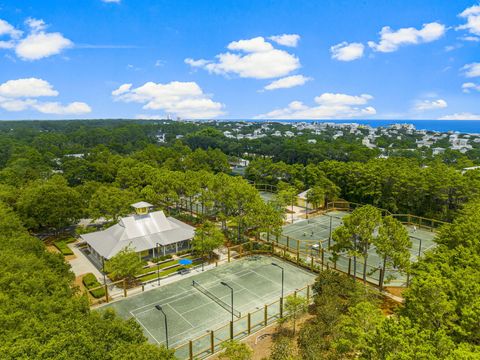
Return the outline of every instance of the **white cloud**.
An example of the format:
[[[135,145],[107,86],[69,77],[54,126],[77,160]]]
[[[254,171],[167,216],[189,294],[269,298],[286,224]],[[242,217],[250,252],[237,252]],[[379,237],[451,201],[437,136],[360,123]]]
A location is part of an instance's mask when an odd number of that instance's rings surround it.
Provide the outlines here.
[[[453,114],[440,117],[439,120],[480,120],[480,114],[475,114],[467,112],[462,112],[464,113],[455,113]]]
[[[316,106],[308,106],[299,101],[293,101],[285,108],[278,109],[256,116],[257,119],[321,119],[338,118],[342,119],[356,117],[371,116],[376,114],[376,110],[371,106],[361,107],[357,105],[366,105],[369,100],[373,99],[372,95],[364,94],[357,96],[342,94],[324,93],[314,99]]]
[[[11,49],[15,47],[15,42],[13,40],[3,41],[4,40],[0,41],[0,49]]]
[[[249,53],[262,52],[266,52],[270,51],[274,49],[270,43],[266,42],[263,37],[258,37],[246,40],[233,41],[226,47],[230,50],[234,50],[243,51]]]
[[[42,103],[38,102],[31,106],[42,113],[48,114],[67,115],[77,115],[89,113],[92,111],[89,105],[83,102],[73,102],[66,105],[63,105],[57,102],[46,102]]]
[[[48,27],[42,19],[29,18],[24,21],[30,31],[28,35],[22,38],[23,32],[15,29],[14,27],[5,21],[0,19],[0,36],[7,35],[10,39],[0,41],[0,49],[14,49],[17,56],[23,60],[37,60],[54,55],[58,54],[65,49],[73,46],[72,41],[64,37],[61,33],[57,32],[48,33],[44,30]]]
[[[207,60],[202,59],[196,60],[189,58],[187,58],[183,61],[187,64],[193,67],[197,67],[201,68],[206,66],[208,64],[212,62]]]
[[[252,39],[235,41],[230,43],[227,47],[230,50],[238,52],[236,53],[228,52],[220,54],[216,56],[217,61],[213,61],[202,59],[196,60],[189,58],[185,59],[185,63],[193,67],[203,68],[212,73],[225,75],[230,74],[234,74],[244,78],[248,78],[265,79],[285,76],[300,67],[299,59],[295,56],[285,51],[274,48],[271,43],[265,41],[264,37],[257,37]]]
[[[46,81],[42,79],[34,78],[23,78],[25,79],[10,80],[0,85],[0,96],[12,98],[27,97],[55,96],[57,96],[58,92],[52,88],[54,87]]]
[[[107,3],[115,3],[119,4],[121,1],[122,0],[101,0],[102,2]]]
[[[46,23],[41,19],[29,18],[24,22],[31,28],[32,32],[39,32],[45,30],[47,26],[46,27]]]
[[[478,77],[480,76],[480,63],[469,63],[471,64],[467,64],[461,68],[464,70],[464,75],[469,78]]]
[[[304,75],[294,75],[286,77],[274,81],[264,87],[264,90],[273,90],[285,88],[289,88],[303,85],[308,81],[312,80],[311,78],[303,76]]]
[[[120,87],[113,91],[112,90],[112,95],[114,96],[118,96],[122,94],[126,93],[131,89],[132,85],[133,84],[122,84]]]
[[[159,120],[166,119],[166,117],[165,116],[155,115],[143,114],[139,114],[135,116],[136,119],[147,120]]]
[[[168,114],[172,114],[184,118],[215,118],[225,113],[223,111],[224,105],[214,101],[194,82],[183,82],[175,81],[165,84],[148,82],[141,86],[133,89],[131,84],[124,84],[112,92],[115,101],[143,103],[143,109],[154,110],[161,110]]]
[[[0,36],[5,36],[5,35],[10,37],[13,39],[18,39],[16,38],[22,37],[21,36],[23,32],[14,28],[11,24],[4,20],[0,19]]]
[[[363,57],[364,51],[364,45],[360,43],[351,43],[343,42],[338,44],[331,47],[330,50],[332,54],[332,58],[341,61],[352,61]]]
[[[41,97],[54,97],[60,94],[55,90],[52,85],[43,79],[35,78],[26,78],[24,79],[10,80],[0,85],[0,108],[9,111],[14,111],[35,110],[47,114],[72,115],[77,115],[91,112],[90,106],[83,102],[73,102],[64,106],[58,102],[42,102],[37,99]]]
[[[380,33],[380,41],[376,43],[372,41],[367,42],[369,46],[376,51],[381,52],[394,52],[401,46],[432,42],[442,37],[445,33],[446,29],[444,25],[433,21],[432,23],[424,24],[420,30],[412,27],[408,28],[404,28],[394,31],[388,26],[383,27]]]
[[[455,29],[460,30],[466,30],[473,35],[480,36],[480,5],[474,5],[464,10],[459,16],[466,19],[468,21],[463,25],[459,26]]]
[[[278,35],[269,37],[269,39],[281,45],[291,47],[295,47],[297,46],[300,39],[300,36],[297,34],[284,34],[282,35]]]
[[[423,100],[417,101],[414,108],[418,111],[434,110],[437,109],[446,108],[448,105],[446,101],[442,99],[437,99],[439,100]]]
[[[480,85],[472,82],[470,82],[462,84],[462,91],[465,93],[470,93],[471,89],[472,90],[480,91]]]
[[[72,46],[73,44],[70,40],[66,38],[60,33],[47,33],[40,31],[41,32],[31,34],[19,42],[15,49],[17,56],[24,60],[37,60],[54,55],[58,54],[63,50]]]

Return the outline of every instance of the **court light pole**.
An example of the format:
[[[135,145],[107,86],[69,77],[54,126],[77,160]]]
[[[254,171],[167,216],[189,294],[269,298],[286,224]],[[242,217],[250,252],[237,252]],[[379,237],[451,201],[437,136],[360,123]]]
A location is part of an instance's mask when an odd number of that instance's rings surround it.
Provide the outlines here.
[[[277,264],[272,262],[271,265],[276,266],[274,267],[280,268],[282,273],[281,288],[280,308],[280,316],[282,319],[283,315],[283,310],[284,292],[284,268],[281,266]]]
[[[281,288],[281,297],[283,300],[284,296],[284,268],[281,266],[277,264],[272,262],[271,265],[276,266],[274,267],[280,268],[282,273]]]
[[[167,317],[161,305],[157,304],[156,306],[155,304],[155,308],[161,312],[163,314],[164,318],[165,330],[166,346],[167,350],[169,348],[168,337],[168,326]]]
[[[221,284],[229,288],[231,292],[231,320],[233,325],[234,317],[234,311],[233,307],[234,301],[233,303],[234,297],[234,291],[232,287],[225,282],[222,281]]]

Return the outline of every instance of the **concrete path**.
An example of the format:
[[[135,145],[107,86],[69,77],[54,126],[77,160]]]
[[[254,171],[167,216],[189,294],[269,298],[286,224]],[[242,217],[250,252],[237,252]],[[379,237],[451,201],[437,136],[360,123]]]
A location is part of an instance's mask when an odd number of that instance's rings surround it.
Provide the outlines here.
[[[77,246],[78,243],[71,243],[67,245],[73,252],[76,258],[68,261],[76,277],[83,275],[87,273],[92,273],[96,276],[99,281],[103,281],[103,275],[91,262],[86,256]]]

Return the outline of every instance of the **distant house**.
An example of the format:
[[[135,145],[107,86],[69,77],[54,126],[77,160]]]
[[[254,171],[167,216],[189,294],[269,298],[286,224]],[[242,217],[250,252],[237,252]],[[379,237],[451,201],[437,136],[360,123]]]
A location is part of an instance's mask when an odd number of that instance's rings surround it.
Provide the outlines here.
[[[309,203],[307,200],[307,195],[310,190],[311,189],[308,189],[298,194],[296,200],[297,206],[302,207],[308,209],[314,209],[313,204]],[[320,206],[318,207],[322,207],[323,202],[321,204],[317,204]]]
[[[150,212],[148,211],[154,206],[146,202],[140,202],[132,205],[137,214],[130,216],[122,217],[118,223],[105,230],[82,235],[80,236],[87,244],[91,254],[96,260],[109,259],[126,247],[131,247],[138,253],[141,258],[146,259],[163,255],[175,253],[190,248],[192,239],[194,235],[194,227],[180,221],[171,217],[166,217],[163,211]]]

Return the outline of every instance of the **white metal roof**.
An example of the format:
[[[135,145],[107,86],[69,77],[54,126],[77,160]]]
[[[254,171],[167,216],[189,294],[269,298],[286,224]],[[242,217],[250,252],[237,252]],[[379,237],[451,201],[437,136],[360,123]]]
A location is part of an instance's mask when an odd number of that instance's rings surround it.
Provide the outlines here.
[[[135,215],[121,218],[120,222],[105,230],[87,234],[81,235],[81,238],[87,242],[98,254],[107,259],[111,258],[128,245],[138,252],[155,248],[158,244],[164,246],[193,238],[194,234],[194,227],[180,221],[171,217],[166,217],[162,210],[144,215]]]

